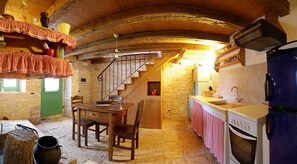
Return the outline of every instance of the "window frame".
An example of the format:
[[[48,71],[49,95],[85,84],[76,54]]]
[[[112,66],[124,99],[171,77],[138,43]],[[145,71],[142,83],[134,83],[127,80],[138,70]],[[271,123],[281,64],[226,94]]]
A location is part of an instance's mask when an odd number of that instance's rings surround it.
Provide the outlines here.
[[[17,80],[16,81],[16,85],[13,87],[5,87],[4,84],[4,80],[12,80],[12,79],[0,79],[0,82],[1,86],[0,84],[0,89],[3,93],[3,91],[6,92],[15,92],[13,91],[18,92],[22,91],[19,89],[21,89],[20,86],[20,80],[16,79],[13,80]]]

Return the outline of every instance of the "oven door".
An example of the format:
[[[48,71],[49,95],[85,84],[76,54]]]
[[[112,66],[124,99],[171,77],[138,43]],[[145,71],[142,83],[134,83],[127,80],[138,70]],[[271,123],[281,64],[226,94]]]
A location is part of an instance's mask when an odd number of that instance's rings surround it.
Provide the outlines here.
[[[245,164],[254,164],[255,162],[256,152],[257,138],[229,124],[229,135],[230,153],[230,157],[232,161],[230,161],[230,163]]]

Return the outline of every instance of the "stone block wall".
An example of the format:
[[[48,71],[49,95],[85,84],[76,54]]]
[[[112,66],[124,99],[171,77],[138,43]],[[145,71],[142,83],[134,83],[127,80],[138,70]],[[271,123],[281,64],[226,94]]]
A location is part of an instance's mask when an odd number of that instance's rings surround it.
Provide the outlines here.
[[[100,84],[98,80],[97,81],[97,76],[103,71],[108,64],[109,63],[106,63],[102,64],[94,64],[93,67],[93,71],[92,69],[93,73],[91,81],[92,79],[92,94],[91,92],[92,96],[92,101],[95,101],[101,99],[100,90]]]
[[[84,102],[88,102],[92,101],[92,80],[95,75],[92,74],[93,70],[92,66],[90,62],[82,62],[78,61],[72,64],[73,67],[74,75],[72,78],[72,95],[79,95],[83,96]],[[87,82],[82,82],[81,79],[85,79],[86,81]]]
[[[15,92],[9,93],[8,92],[4,93],[0,93],[0,118],[6,116],[10,119],[26,119],[30,120],[33,124],[35,124],[39,123],[40,119],[40,114],[41,86],[41,80],[37,79],[33,79],[29,80],[26,80],[26,92],[24,93]]]
[[[192,70],[195,66],[192,64],[186,64],[180,63],[182,64],[172,64],[164,68],[162,72],[162,84],[163,90],[162,88],[163,103],[162,108],[163,118],[166,119],[182,120],[187,118],[188,110],[188,104],[189,100],[188,99],[189,95],[192,95],[193,86],[192,77]]]

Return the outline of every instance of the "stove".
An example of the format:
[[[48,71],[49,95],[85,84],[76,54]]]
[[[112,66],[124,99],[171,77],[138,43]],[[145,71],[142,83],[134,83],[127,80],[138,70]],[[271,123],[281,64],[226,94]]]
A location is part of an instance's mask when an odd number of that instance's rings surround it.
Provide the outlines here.
[[[230,164],[251,163],[258,164],[263,163],[263,130],[263,126],[265,122],[268,111],[268,105],[260,104],[250,105],[242,107],[229,109],[228,112],[229,136]]]

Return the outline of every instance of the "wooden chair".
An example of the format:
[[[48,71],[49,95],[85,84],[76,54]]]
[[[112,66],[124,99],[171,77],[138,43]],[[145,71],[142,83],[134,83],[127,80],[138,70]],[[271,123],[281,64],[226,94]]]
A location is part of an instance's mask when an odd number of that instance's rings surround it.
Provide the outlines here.
[[[123,100],[122,96],[114,95],[110,95],[108,99],[110,101],[112,101],[112,103],[117,103],[122,104],[123,102]]]
[[[84,118],[80,118],[80,125],[82,126],[83,130],[83,135],[85,138],[85,146],[87,146],[88,140],[88,130],[95,131],[96,135],[97,138],[98,136],[98,128],[95,121]],[[72,109],[72,121],[73,119],[72,126],[72,139],[75,140],[75,133],[76,135],[75,128],[76,130],[75,125],[79,124],[78,123],[78,121],[76,117],[77,108],[71,107]],[[79,103],[83,103],[83,96],[76,95],[72,97],[71,98],[71,105]],[[96,128],[97,129],[90,129],[91,126],[94,126],[95,124]]]
[[[134,125],[127,124],[121,123],[116,124],[114,128],[114,136],[113,140],[114,145],[113,146],[120,148],[131,150],[131,160],[134,160],[135,148],[135,141],[136,143],[136,148],[138,148],[139,140],[139,126],[141,118],[143,112],[143,108],[144,100],[141,100],[138,104],[137,111],[134,123]],[[120,138],[129,139],[131,140],[131,147],[128,147],[120,146]],[[115,139],[117,136],[117,144],[115,144]]]

